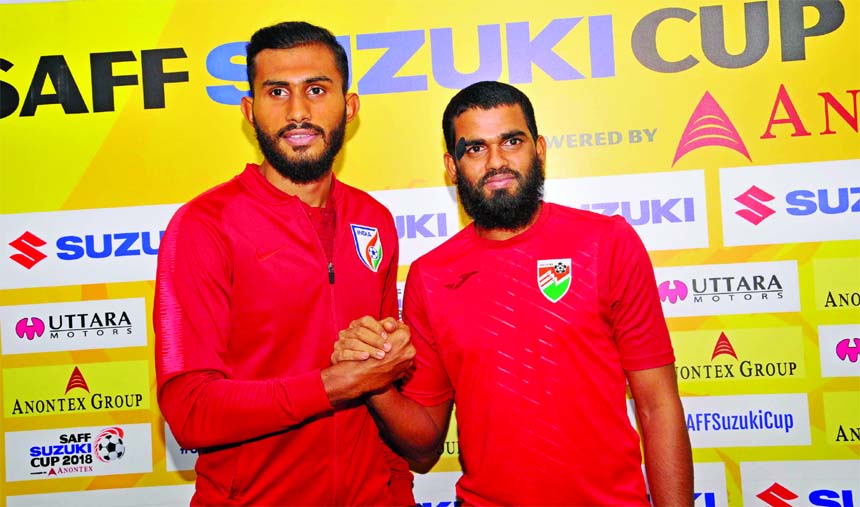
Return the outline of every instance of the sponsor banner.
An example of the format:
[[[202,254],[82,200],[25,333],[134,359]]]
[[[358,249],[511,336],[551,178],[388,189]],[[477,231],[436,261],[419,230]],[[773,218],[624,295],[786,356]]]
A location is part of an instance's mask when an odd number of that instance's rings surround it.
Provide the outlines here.
[[[409,265],[419,257],[442,243],[451,236],[460,230],[459,213],[455,186],[414,189],[371,191],[371,195],[387,207],[394,217],[399,241],[399,265]]]
[[[425,474],[414,474],[413,494],[416,501],[416,505],[422,507],[454,507],[460,504],[456,502],[456,492],[455,487],[456,483],[463,474],[459,472],[432,472]]]
[[[739,396],[682,397],[692,448],[743,447],[801,445],[810,445],[810,427],[807,394],[798,394],[752,395]]]
[[[795,312],[800,310],[797,261],[778,261],[731,264],[717,264],[655,268],[655,275],[665,317],[704,316],[709,315]]]
[[[818,326],[819,351],[820,355],[822,377],[860,377],[860,324],[851,324],[848,325]]]
[[[717,463],[694,463],[694,507],[723,507],[728,505],[725,472],[725,468],[723,462]],[[642,468],[643,474],[646,478],[646,488],[650,497],[650,488],[647,481],[647,469],[643,463]]]
[[[824,392],[823,397],[825,420],[825,429],[827,442],[831,444],[860,446],[860,391],[846,391],[844,392]]]
[[[21,368],[7,368],[3,370],[4,417],[23,417],[150,409],[149,362],[143,361],[121,361],[106,363],[78,364]]]
[[[860,460],[841,460],[813,461],[741,462],[740,467],[744,506],[766,506],[775,507],[798,506],[851,507],[860,505],[860,489],[857,484],[860,473]]]
[[[702,394],[712,394],[713,383],[740,381],[795,378],[804,378],[806,374],[803,350],[803,330],[799,327],[680,331],[672,332],[672,342],[676,358],[675,367],[678,380],[685,385],[684,389],[690,389],[686,384],[705,383]]]
[[[81,427],[5,433],[6,482],[73,477],[109,475],[152,472],[152,455],[151,428],[149,424],[132,424],[128,425]]]
[[[3,355],[79,350],[145,346],[147,342],[147,318],[144,298],[119,299],[54,303],[0,307],[0,331]]]
[[[839,160],[808,163],[751,167],[725,168],[720,170],[720,188],[722,208],[724,244],[730,246],[794,243],[860,239],[860,229],[857,225],[860,220],[860,160]]]
[[[142,505],[153,506],[172,506],[189,505],[195,489],[194,484],[184,484],[186,485],[124,488],[24,495],[7,496],[7,507],[55,507],[60,505],[64,507],[90,507],[98,505],[116,507],[137,507]]]
[[[860,319],[860,268],[860,257],[851,257],[849,258],[840,258],[818,259],[813,261],[813,267],[816,305],[817,310],[831,311],[836,310],[846,311]],[[860,215],[858,215],[858,224],[860,224]],[[856,224],[854,228],[860,228]]]
[[[709,247],[704,175],[703,170],[685,171],[563,179],[551,179],[546,182],[545,199],[549,201],[606,215],[622,215],[635,229],[648,250],[668,250]]]
[[[0,289],[154,280],[157,254],[161,236],[173,214],[180,204],[143,206],[4,215],[0,215]]]
[[[190,470],[194,470],[198,454],[197,449],[186,449],[181,447],[170,429],[169,425],[165,421],[164,425],[166,454],[166,471]]]

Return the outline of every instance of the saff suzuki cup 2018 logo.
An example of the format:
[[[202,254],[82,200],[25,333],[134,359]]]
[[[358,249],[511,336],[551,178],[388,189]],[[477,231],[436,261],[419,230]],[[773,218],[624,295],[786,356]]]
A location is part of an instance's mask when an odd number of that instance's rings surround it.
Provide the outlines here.
[[[542,293],[550,302],[555,303],[561,299],[569,290],[571,283],[571,259],[550,259],[537,261],[537,279],[538,285]]]
[[[357,254],[362,263],[369,269],[376,273],[383,257],[383,250],[381,240],[377,228],[360,225],[351,224],[351,229]]]

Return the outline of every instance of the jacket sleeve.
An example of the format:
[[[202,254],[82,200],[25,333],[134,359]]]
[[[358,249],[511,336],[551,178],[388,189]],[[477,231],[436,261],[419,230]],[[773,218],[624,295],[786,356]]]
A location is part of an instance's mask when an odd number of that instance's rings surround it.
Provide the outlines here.
[[[156,339],[156,370],[159,407],[179,443],[186,448],[202,448],[239,442],[288,428],[331,408],[318,370],[294,377],[259,380],[234,380],[225,360],[230,326],[230,286],[232,267],[230,246],[220,231],[216,212],[191,208],[184,206],[172,219],[160,245],[153,316]]]

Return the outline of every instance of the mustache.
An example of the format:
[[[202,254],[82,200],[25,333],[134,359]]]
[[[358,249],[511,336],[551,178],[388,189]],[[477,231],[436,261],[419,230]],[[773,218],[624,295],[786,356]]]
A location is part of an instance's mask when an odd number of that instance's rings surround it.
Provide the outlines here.
[[[523,178],[521,174],[518,172],[506,167],[502,167],[504,168],[493,169],[481,177],[477,184],[479,188],[483,187],[490,178],[503,174],[510,175],[514,177],[521,183]]]
[[[293,123],[286,126],[280,129],[277,133],[277,137],[282,137],[288,132],[292,130],[302,129],[305,130],[312,130],[324,136],[326,131],[321,127],[311,123],[307,122],[303,122],[301,123]]]

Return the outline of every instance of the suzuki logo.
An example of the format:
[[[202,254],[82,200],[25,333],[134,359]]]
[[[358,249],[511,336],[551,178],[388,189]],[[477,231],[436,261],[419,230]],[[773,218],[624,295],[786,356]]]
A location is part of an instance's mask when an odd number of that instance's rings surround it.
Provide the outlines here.
[[[852,338],[847,338],[840,341],[836,346],[836,355],[843,361],[849,360],[850,362],[855,363],[860,359],[860,338],[853,338],[853,347],[851,344]]]
[[[32,341],[36,336],[41,337],[45,330],[45,324],[41,319],[35,317],[31,318],[23,318],[18,321],[15,328],[17,336],[22,339],[26,336],[28,340]]]
[[[684,282],[677,280],[672,281],[665,281],[658,285],[658,291],[661,301],[664,302],[668,299],[671,304],[675,304],[679,300],[684,301],[688,294],[688,287]]]
[[[767,504],[773,507],[791,507],[793,506],[784,500],[792,500],[798,498],[798,495],[778,483],[773,483],[771,486],[758,494],[756,496]]]
[[[762,203],[774,200],[774,196],[754,185],[734,199],[747,208],[735,212],[735,214],[746,220],[754,225],[757,225],[776,212]]]
[[[21,253],[10,256],[11,259],[28,270],[47,257],[47,256],[35,248],[45,246],[46,242],[28,231],[8,244]]]
[[[749,154],[741,137],[729,118],[709,92],[705,92],[689,120],[682,135],[673,160],[672,166],[687,153],[696,149],[708,146],[722,146],[736,151],[751,161]]]

